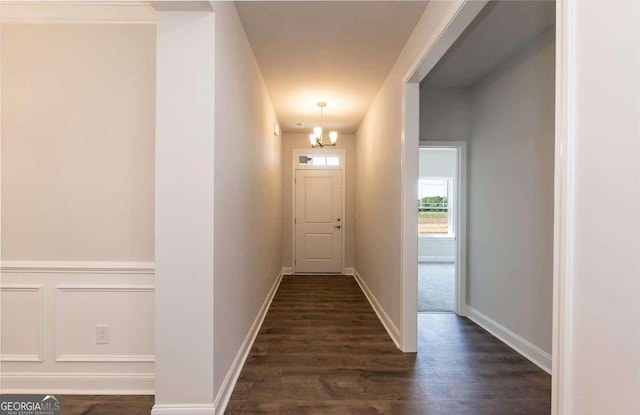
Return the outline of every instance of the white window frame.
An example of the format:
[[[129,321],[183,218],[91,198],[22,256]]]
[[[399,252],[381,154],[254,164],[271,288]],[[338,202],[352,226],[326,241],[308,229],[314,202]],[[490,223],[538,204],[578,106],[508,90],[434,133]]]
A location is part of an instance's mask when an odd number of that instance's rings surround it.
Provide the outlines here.
[[[292,162],[293,172],[295,175],[295,170],[305,169],[338,170],[345,170],[345,149],[336,149],[314,148],[312,149],[294,149]],[[308,156],[319,155],[327,157],[334,156],[339,156],[339,166],[317,165],[299,162],[299,156]]]
[[[456,208],[457,198],[454,192],[456,183],[454,177],[424,176],[426,177],[419,177],[418,182],[418,189],[420,192],[420,180],[424,179],[431,180],[444,180],[447,182],[448,218],[448,230],[447,234],[427,233],[422,233],[418,232],[419,238],[434,238],[441,239],[443,238],[454,239],[456,235],[457,221],[454,213]]]

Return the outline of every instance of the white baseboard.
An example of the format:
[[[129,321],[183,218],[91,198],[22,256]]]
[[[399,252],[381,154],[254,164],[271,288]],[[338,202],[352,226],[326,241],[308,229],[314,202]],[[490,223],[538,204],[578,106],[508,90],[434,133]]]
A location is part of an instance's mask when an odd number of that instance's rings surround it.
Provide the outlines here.
[[[355,269],[352,267],[348,267],[344,268],[344,275],[346,275],[353,276],[355,272]]]
[[[467,306],[467,317],[496,337],[527,359],[551,375],[552,359],[551,355],[541,349],[527,340],[518,335],[512,331],[493,320],[472,307]]]
[[[419,256],[418,258],[418,262],[423,263],[425,262],[430,263],[454,263],[455,261],[455,256]]]
[[[33,372],[3,372],[1,376],[2,394],[69,394],[92,395],[96,394],[109,395],[154,395],[155,378],[153,373],[79,373]]]
[[[155,404],[150,414],[152,415],[215,415],[215,406],[211,404]]]
[[[376,298],[360,275],[357,270],[354,269],[353,276],[358,284],[386,330],[398,349],[401,350],[400,343],[400,332]]]
[[[215,414],[223,415],[226,408],[239,376],[259,331],[280,283],[285,272],[285,268],[283,268],[276,279],[272,287],[264,301],[236,356],[222,384],[214,402]]]

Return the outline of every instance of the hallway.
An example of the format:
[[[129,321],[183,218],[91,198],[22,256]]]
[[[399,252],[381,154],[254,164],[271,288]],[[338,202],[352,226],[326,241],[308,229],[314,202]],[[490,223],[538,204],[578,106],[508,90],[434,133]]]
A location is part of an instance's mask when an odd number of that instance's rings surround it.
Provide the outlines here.
[[[199,1],[0,0],[0,408],[44,406],[67,415],[379,414],[640,415],[640,1],[525,0]]]
[[[342,276],[285,276],[274,299],[242,372],[227,408],[226,414],[264,413],[327,414],[550,414],[551,377],[469,320],[450,314],[421,314],[419,320],[419,351],[417,355],[400,353],[390,339],[353,278]]]

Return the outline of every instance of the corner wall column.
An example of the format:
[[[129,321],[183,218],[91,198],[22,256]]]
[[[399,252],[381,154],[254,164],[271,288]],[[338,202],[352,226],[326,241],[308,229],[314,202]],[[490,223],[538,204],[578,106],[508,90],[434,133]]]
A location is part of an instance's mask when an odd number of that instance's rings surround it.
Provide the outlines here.
[[[156,401],[152,414],[214,414],[214,353],[213,303],[214,299],[214,32],[214,11],[167,11],[161,2],[157,15],[156,131],[155,244],[156,268]]]

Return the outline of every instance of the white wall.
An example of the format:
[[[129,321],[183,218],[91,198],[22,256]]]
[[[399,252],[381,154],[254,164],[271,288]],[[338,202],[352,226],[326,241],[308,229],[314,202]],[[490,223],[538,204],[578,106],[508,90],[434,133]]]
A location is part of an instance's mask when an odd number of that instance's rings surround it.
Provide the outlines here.
[[[277,119],[259,68],[247,39],[233,3],[229,2],[216,2],[214,6],[216,18],[215,42],[216,54],[215,92],[216,96],[215,129],[216,152],[215,159],[215,325],[216,330],[215,351],[214,393],[219,393],[234,360],[282,266],[282,163],[281,137],[273,135],[273,124]]]
[[[154,186],[155,26],[145,24],[33,24],[4,22],[2,27],[2,255],[5,260],[154,261]]]
[[[640,77],[640,2],[630,0],[615,2],[575,2],[574,43],[576,70],[569,75],[576,81],[570,92],[575,104],[568,115],[575,121],[575,132],[572,136],[575,147],[575,188],[573,192],[575,211],[569,237],[574,246],[573,269],[568,296],[568,318],[571,324],[568,336],[564,337],[568,361],[566,401],[570,407],[563,413],[569,415],[593,415],[606,413],[628,415],[640,413],[640,241]]]
[[[154,153],[155,93],[155,28],[154,24],[90,23],[25,23],[24,18],[44,18],[33,5],[14,23],[2,22],[1,74],[2,102],[2,312],[2,392],[121,393],[152,393],[154,388]],[[95,344],[97,324],[110,324],[110,345]],[[118,20],[127,14],[120,7]]]
[[[442,29],[441,24],[458,10],[461,3],[457,1],[444,2],[429,2],[424,12],[364,118],[357,132],[356,179],[356,234],[355,267],[396,328],[400,326],[401,310],[401,209],[401,182],[401,150],[403,77],[409,73],[414,63],[426,48],[435,42]]]
[[[455,262],[455,253],[456,245],[455,238],[446,236],[419,236],[418,245],[418,258],[419,262]]]
[[[157,13],[157,79],[156,190],[156,355],[156,397],[153,413],[166,409],[166,405],[187,404],[205,405],[212,410],[214,399],[214,309],[214,129],[214,15],[212,11],[193,12],[169,11]]]
[[[293,267],[292,253],[292,162],[293,150],[310,148],[308,134],[295,134],[289,133],[282,136],[282,207],[283,211],[282,224],[282,262],[285,267]],[[344,149],[346,154],[345,185],[346,210],[343,225],[345,233],[345,268],[354,268],[355,232],[355,151],[356,137],[352,134],[340,134],[337,143],[337,148]]]
[[[553,32],[546,32],[516,53],[471,89],[471,128],[469,168],[468,255],[468,305],[532,343],[547,353],[551,354],[553,275],[553,253],[554,103],[555,40]]]
[[[439,178],[450,177],[457,178],[457,151],[454,149],[431,149],[421,148],[419,151],[419,177],[423,178],[428,177],[435,177]]]

